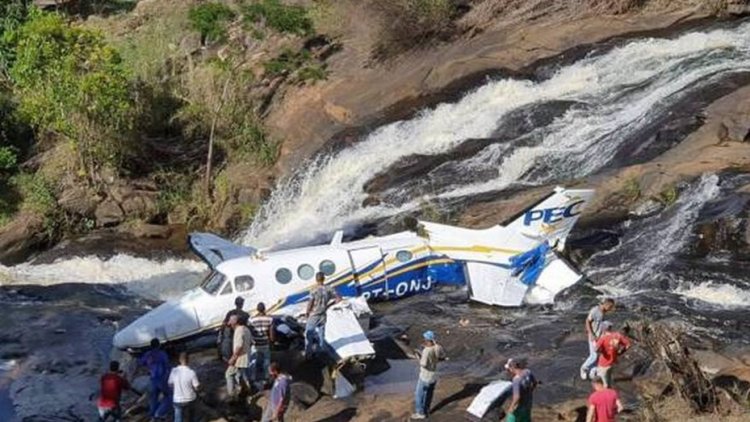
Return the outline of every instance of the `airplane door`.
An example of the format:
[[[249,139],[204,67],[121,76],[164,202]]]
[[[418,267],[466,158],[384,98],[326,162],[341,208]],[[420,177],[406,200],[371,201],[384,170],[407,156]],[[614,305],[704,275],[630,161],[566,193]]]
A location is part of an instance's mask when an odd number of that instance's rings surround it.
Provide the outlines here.
[[[371,247],[348,251],[352,262],[355,278],[359,282],[360,290],[367,298],[387,298],[388,293],[387,278],[385,272],[386,271],[382,250],[378,247]]]

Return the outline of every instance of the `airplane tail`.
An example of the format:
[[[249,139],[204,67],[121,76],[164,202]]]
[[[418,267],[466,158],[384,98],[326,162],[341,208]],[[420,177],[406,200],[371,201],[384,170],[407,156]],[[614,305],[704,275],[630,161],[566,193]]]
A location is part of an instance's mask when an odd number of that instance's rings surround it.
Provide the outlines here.
[[[552,194],[524,212],[506,227],[513,229],[525,237],[539,241],[547,240],[551,246],[555,247],[559,250],[562,250],[566,238],[579,218],[582,211],[594,196],[594,190],[584,189],[567,189],[558,186]]]

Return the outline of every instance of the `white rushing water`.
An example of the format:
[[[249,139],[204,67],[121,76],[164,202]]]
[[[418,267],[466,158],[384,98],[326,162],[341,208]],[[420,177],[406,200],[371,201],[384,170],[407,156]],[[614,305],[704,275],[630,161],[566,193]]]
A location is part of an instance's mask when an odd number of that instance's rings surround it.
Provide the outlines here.
[[[733,285],[707,281],[695,284],[691,283],[686,283],[674,292],[686,298],[698,300],[709,305],[725,308],[735,308],[750,307],[750,291],[741,288]]]
[[[559,70],[549,79],[539,82],[509,79],[490,82],[468,94],[456,103],[442,104],[422,112],[413,119],[383,126],[352,147],[309,163],[296,176],[277,188],[242,238],[242,243],[265,247],[292,241],[305,242],[339,228],[346,228],[370,219],[386,216],[418,207],[423,197],[396,207],[386,205],[363,207],[361,202],[368,197],[363,188],[367,182],[402,158],[415,154],[435,154],[449,151],[466,139],[488,137],[498,130],[504,115],[525,106],[552,101],[576,101],[586,106],[572,109],[556,120],[542,133],[537,145],[520,147],[498,159],[492,159],[493,147],[478,155],[494,167],[496,178],[466,185],[439,187],[437,195],[441,197],[466,196],[502,188],[517,182],[529,182],[523,179],[534,166],[544,162],[552,170],[544,179],[581,176],[596,170],[609,161],[628,136],[652,120],[657,113],[679,99],[688,88],[698,87],[727,72],[750,70],[750,23],[734,29],[687,34],[675,39],[649,39],[634,41],[599,56],[587,58]]]
[[[60,259],[52,263],[35,265],[23,264],[10,267],[0,266],[0,285],[27,284],[46,285],[70,283],[124,284],[133,292],[150,298],[166,299],[183,291],[187,286],[192,287],[199,283],[201,275],[206,271],[207,267],[204,263],[195,260],[171,259],[156,261],[123,254],[119,254],[107,259],[91,256]]]
[[[700,211],[703,204],[717,197],[720,192],[718,175],[703,175],[699,182],[681,194],[677,202],[667,211],[654,217],[632,223],[639,226],[629,228],[626,235],[616,247],[593,255],[585,265],[584,270],[588,277],[596,281],[606,281],[603,290],[620,295],[633,293],[632,289],[650,289],[657,278],[662,276],[662,270],[669,264],[672,257],[684,248],[692,233],[692,227]]]

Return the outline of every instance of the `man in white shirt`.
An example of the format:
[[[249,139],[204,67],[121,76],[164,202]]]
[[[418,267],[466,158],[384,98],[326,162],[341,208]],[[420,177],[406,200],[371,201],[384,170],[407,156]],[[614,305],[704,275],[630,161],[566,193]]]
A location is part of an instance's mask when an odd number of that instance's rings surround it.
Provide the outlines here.
[[[185,351],[179,354],[179,366],[172,369],[167,383],[173,388],[174,422],[192,422],[194,410],[193,406],[197,398],[197,390],[200,385],[196,374],[192,369],[188,367],[188,355]]]

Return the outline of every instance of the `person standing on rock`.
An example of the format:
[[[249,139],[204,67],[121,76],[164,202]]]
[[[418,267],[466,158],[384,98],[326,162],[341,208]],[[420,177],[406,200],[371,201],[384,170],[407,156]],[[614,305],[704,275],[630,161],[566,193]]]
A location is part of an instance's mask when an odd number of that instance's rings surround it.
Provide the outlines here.
[[[218,333],[217,343],[220,359],[226,362],[232,355],[233,331],[229,324],[229,320],[233,315],[239,318],[249,318],[248,313],[243,310],[244,300],[241,296],[235,297],[235,308],[227,312],[222,325]]]
[[[338,302],[342,299],[333,288],[325,285],[325,275],[322,271],[316,274],[316,280],[317,286],[311,291],[306,313],[307,319],[305,333],[305,355],[306,359],[310,359],[313,355],[313,349],[317,343],[318,351],[323,348],[325,336],[326,311],[331,300]]]
[[[269,366],[269,374],[273,382],[266,407],[263,413],[262,422],[283,422],[290,401],[291,391],[291,378],[286,372],[282,371],[278,363],[272,362]]]
[[[588,398],[588,406],[586,422],[616,422],[616,414],[622,412],[623,408],[617,392],[613,389],[606,387],[603,380],[599,375],[593,378],[592,384],[594,391]]]
[[[111,361],[109,367],[109,371],[101,377],[100,384],[100,395],[97,404],[99,415],[99,422],[106,422],[111,420],[115,422],[120,422],[122,413],[120,401],[122,393],[127,390],[133,391],[135,394],[140,394],[134,390],[123,376],[120,370],[120,365],[118,361]]]
[[[596,349],[598,353],[597,370],[597,375],[601,377],[605,386],[610,389],[613,385],[612,369],[619,356],[626,352],[631,346],[631,342],[627,336],[613,330],[610,322],[605,321],[601,324],[602,334],[597,341],[596,345]]]
[[[170,363],[167,353],[161,349],[160,341],[155,338],[151,340],[151,349],[139,358],[139,365],[147,367],[150,375],[149,408],[149,415],[152,419],[161,419],[165,418],[171,406],[171,396],[168,384],[168,378],[170,371]]]
[[[231,399],[236,399],[239,395],[242,379],[249,386],[250,384],[248,375],[249,359],[249,355],[252,345],[252,335],[247,326],[247,319],[232,315],[230,318],[229,323],[233,330],[233,353],[228,362],[228,367],[225,375],[227,386],[227,393]]]
[[[536,379],[530,369],[526,368],[526,361],[517,359],[509,359],[505,365],[505,369],[512,375],[512,398],[511,403],[507,410],[505,422],[531,422],[532,409],[533,405],[533,393],[538,384]]]
[[[599,304],[590,309],[585,322],[585,327],[587,335],[589,348],[589,356],[580,368],[580,375],[583,380],[589,379],[592,369],[596,366],[598,355],[596,349],[596,343],[602,333],[601,329],[601,325],[604,320],[605,315],[614,311],[615,305],[615,301],[610,298],[606,298]]]
[[[251,330],[253,337],[253,346],[251,350],[250,363],[250,376],[256,387],[259,391],[262,390],[267,378],[269,369],[271,354],[270,346],[275,340],[275,334],[273,328],[273,317],[266,315],[266,308],[264,303],[260,302],[257,306],[257,314],[250,319]]]
[[[179,365],[172,370],[168,379],[168,384],[173,388],[174,422],[192,422],[194,414],[194,405],[197,398],[197,390],[200,385],[196,373],[188,365],[189,359],[186,351],[179,354]]]
[[[420,358],[420,370],[415,392],[415,412],[410,419],[426,419],[429,413],[433,396],[437,381],[437,370],[438,362],[445,359],[445,355],[442,346],[436,343],[436,337],[434,331],[427,331],[423,333],[423,348]]]

